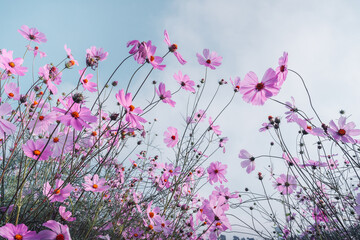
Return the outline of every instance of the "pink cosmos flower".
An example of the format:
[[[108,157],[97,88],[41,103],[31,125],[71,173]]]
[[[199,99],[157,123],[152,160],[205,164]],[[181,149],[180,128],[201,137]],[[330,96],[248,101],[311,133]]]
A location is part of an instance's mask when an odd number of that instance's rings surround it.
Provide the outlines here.
[[[52,230],[44,230],[38,233],[39,240],[71,240],[71,238],[69,228],[67,225],[63,225],[53,220],[49,220],[43,224],[42,225]]]
[[[80,104],[74,102],[71,97],[67,98],[67,103],[61,100],[62,103],[65,108],[66,109],[62,109],[55,107],[52,109],[58,112],[65,114],[60,116],[57,119],[66,126],[71,126],[75,129],[79,131],[81,131],[83,127],[87,128],[91,128],[91,126],[86,122],[88,122],[92,123],[97,121],[97,117],[92,115],[90,110]]]
[[[160,83],[158,89],[155,89],[157,94],[162,102],[167,103],[171,106],[174,107],[175,107],[176,102],[172,100],[171,99],[171,92],[170,90],[166,91],[165,89],[165,85],[164,83]]]
[[[254,72],[249,72],[245,77],[241,84],[239,92],[243,95],[243,100],[254,105],[263,105],[267,99],[278,94],[279,90],[280,90],[278,86],[276,86],[277,81],[277,77],[275,72],[273,69],[269,68],[265,73],[263,77],[261,82],[258,82],[258,78]]]
[[[209,130],[213,130],[215,134],[220,135],[223,133],[220,131],[220,126],[218,125],[214,126],[216,125],[213,125],[213,122],[211,117],[210,116],[208,120],[209,122]]]
[[[276,74],[278,77],[278,79],[277,86],[281,87],[281,86],[286,79],[288,71],[287,67],[288,57],[288,53],[286,52],[284,52],[282,57],[279,58],[279,65],[276,69]]]
[[[262,125],[263,127],[259,129],[259,132],[263,132],[269,130],[269,129],[274,127],[272,124],[267,122],[268,123],[263,123]]]
[[[68,65],[65,65],[70,67],[76,64],[76,65],[80,66],[79,65],[78,61],[74,59],[73,55],[71,53],[71,49],[66,47],[68,46],[65,43],[64,48],[65,49],[67,56],[67,58],[71,60],[66,64]]]
[[[73,190],[74,190],[74,186],[73,188],[70,183],[65,186],[63,186],[64,181],[60,180],[62,179],[57,179],[55,183],[55,187],[54,189],[50,186],[49,182],[47,182],[44,184],[43,195],[47,196],[49,198],[50,202],[64,202],[64,200],[68,198]]]
[[[207,170],[208,174],[209,174],[208,179],[210,184],[213,185],[213,183],[219,182],[222,183],[222,181],[227,182],[229,181],[225,178],[225,177],[227,166],[226,164],[221,164],[221,163],[217,161],[218,162],[212,162]]]
[[[20,88],[16,86],[18,85],[15,83],[9,83],[4,86],[5,93],[8,95],[9,98],[16,100],[20,100]]]
[[[66,207],[62,206],[60,206],[59,209],[59,213],[62,218],[66,221],[72,222],[70,221],[75,221],[76,219],[75,217],[71,217],[72,213],[70,211],[66,211]]]
[[[294,114],[296,118],[297,116],[297,114],[298,110],[295,105],[295,101],[293,97],[291,97],[292,102],[291,104],[288,100],[285,104],[286,104],[286,108],[290,109],[288,110],[290,111],[285,112],[287,121],[289,122],[293,122],[294,120]]]
[[[198,59],[199,64],[204,66],[209,67],[214,70],[215,68],[216,70],[215,66],[220,66],[223,58],[220,56],[218,56],[216,52],[209,52],[209,49],[204,49],[203,52],[204,57],[202,56],[198,53],[196,55]]]
[[[358,193],[356,197],[356,202],[355,211],[358,216],[360,216],[360,193]]]
[[[159,65],[162,63],[163,59],[163,58],[158,56],[154,56],[154,55],[156,51],[156,46],[152,45],[150,40],[145,46],[146,55],[147,55],[146,61],[152,65],[155,69],[163,70],[166,66],[167,65]]]
[[[276,181],[273,186],[278,190],[281,194],[286,195],[290,194],[294,192],[297,186],[297,182],[295,177],[290,175],[281,174],[280,177],[277,178]]]
[[[171,221],[165,219],[165,216],[162,216],[159,215],[154,218],[155,225],[153,230],[156,232],[162,232],[166,235],[170,234],[171,233],[171,229],[170,224],[171,226]]]
[[[4,49],[1,50],[2,54],[0,56],[0,68],[2,68],[6,70],[8,75],[15,74],[20,76],[24,76],[27,71],[27,68],[21,66],[24,60],[23,58],[19,58],[13,59],[13,51],[7,51]]]
[[[40,51],[38,46],[36,46],[33,48],[29,45],[26,46],[28,50],[33,52],[34,56],[34,59],[39,53],[40,57],[41,58],[45,57],[47,56],[45,52],[41,51]]]
[[[80,77],[81,76],[82,76],[80,80],[84,89],[89,91],[90,92],[95,92],[97,91],[96,86],[97,88],[97,84],[93,82],[90,82],[93,76],[93,74],[87,74],[85,77],[84,74],[85,69],[82,70],[79,70]]]
[[[230,81],[233,87],[235,92],[238,92],[240,88],[241,81],[240,77],[235,77],[234,82],[230,77]]]
[[[172,127],[168,127],[167,131],[164,132],[164,142],[167,146],[168,147],[173,148],[178,142],[178,133],[176,128]]]
[[[84,177],[85,182],[83,185],[85,191],[100,192],[102,192],[107,190],[111,187],[109,185],[105,185],[106,183],[106,179],[104,178],[99,179],[99,177],[96,173],[93,177],[90,175]]]
[[[148,44],[151,45],[151,41],[148,41],[148,43],[144,42],[141,42],[141,43],[137,40],[132,40],[127,43],[127,47],[132,46],[133,46],[129,52],[129,53],[134,55],[134,59],[140,64],[144,64],[146,60],[147,56],[146,50],[145,46]]]
[[[25,39],[39,43],[44,42],[44,44],[47,40],[45,34],[40,32],[35,28],[30,28],[26,25],[22,25],[20,30],[19,28],[18,31]]]
[[[226,150],[225,147],[226,142],[227,144],[228,138],[227,137],[223,137],[219,139],[219,147],[222,148],[223,148],[223,152],[224,154]]]
[[[187,117],[187,123],[191,123],[202,122],[205,120],[206,116],[206,115],[205,111],[200,109],[199,111],[195,113],[193,118],[189,117]]]
[[[245,150],[243,149],[242,149],[239,154],[238,157],[241,159],[245,159],[245,160],[241,162],[241,165],[244,169],[245,167],[248,174],[255,170],[255,158]]]
[[[328,130],[329,132],[336,141],[341,141],[347,143],[351,143],[355,144],[357,142],[351,137],[354,136],[360,135],[360,130],[358,129],[354,129],[356,126],[354,122],[352,122],[346,123],[346,117],[342,116],[341,116],[338,121],[338,125],[337,127],[333,120],[330,121]]]
[[[287,153],[283,153],[282,158],[286,160],[286,162],[290,165],[288,166],[298,165],[300,161],[298,158],[294,157],[292,157],[290,158]]]
[[[132,104],[132,97],[131,93],[124,94],[124,90],[122,89],[116,94],[116,98],[121,105],[126,109],[126,115],[125,120],[129,123],[131,128],[138,127],[136,128],[141,129],[143,128],[140,122],[144,123],[148,122],[145,119],[137,115],[143,113],[142,109],[138,107],[136,109]]]
[[[8,240],[35,240],[39,239],[36,232],[34,231],[28,231],[28,227],[24,224],[19,224],[16,226],[10,223],[8,223],[1,227],[0,228],[0,236]]]
[[[168,34],[167,30],[164,31],[164,35],[165,39],[164,40],[167,45],[168,45],[169,49],[169,51],[173,53],[181,64],[184,65],[186,62],[182,57],[177,51],[178,47],[177,44],[171,44]]]
[[[46,143],[44,140],[40,139],[36,140],[36,142],[30,139],[26,143],[22,145],[22,148],[26,156],[33,159],[38,160],[47,160],[51,154],[51,152],[48,147],[45,148]]]
[[[47,85],[49,89],[53,94],[57,94],[57,88],[54,84],[58,85],[62,82],[61,80],[62,72],[60,72],[58,68],[52,65],[48,64],[47,64],[42,67],[39,68],[39,72],[38,73],[39,75],[44,81]]]
[[[46,132],[51,124],[55,123],[57,116],[56,117],[56,112],[51,112],[47,114],[46,115],[46,111],[41,112],[43,113],[37,113],[33,115],[33,120],[31,120],[28,126],[28,130],[29,128],[32,133],[33,130],[33,134],[38,134]]]
[[[295,114],[293,114],[292,117],[292,121],[296,122],[299,126],[303,128],[304,133],[308,133],[315,136],[320,136],[325,137],[324,132],[322,128],[319,128],[310,126],[306,120],[300,118]]]
[[[106,60],[107,56],[108,56],[108,52],[104,52],[103,48],[99,48],[99,49],[94,46],[90,47],[92,48],[86,50],[87,55],[91,58],[93,58],[97,60],[98,61],[102,61]]]
[[[190,80],[189,76],[185,74],[184,77],[181,71],[179,69],[179,72],[177,76],[176,72],[173,76],[176,81],[180,84],[182,89],[189,91],[193,93],[195,93],[195,89],[192,87],[195,85],[194,81]]]
[[[0,118],[0,138],[5,138],[5,134],[8,135],[14,134],[16,130],[16,126],[12,123],[4,119]],[[8,103],[4,103],[0,105],[0,116],[4,116],[8,115],[12,112],[12,108],[10,104]]]

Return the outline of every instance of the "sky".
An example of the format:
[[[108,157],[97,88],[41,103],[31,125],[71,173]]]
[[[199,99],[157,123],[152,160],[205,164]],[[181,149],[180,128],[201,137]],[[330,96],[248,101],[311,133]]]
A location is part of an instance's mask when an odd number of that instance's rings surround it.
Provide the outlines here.
[[[48,42],[41,45],[41,50],[47,53],[47,59],[37,59],[37,67],[52,62],[57,63],[66,56],[63,47],[66,43],[80,63],[84,64],[85,50],[91,46],[103,47],[109,54],[108,58],[100,68],[100,76],[107,77],[121,60],[127,56],[126,42],[133,39],[144,40],[152,40],[158,47],[159,56],[167,51],[163,38],[164,28],[169,32],[170,39],[178,44],[178,50],[188,62],[185,66],[181,66],[172,55],[166,58],[167,67],[163,72],[155,71],[151,76],[151,80],[163,81],[174,90],[177,86],[172,77],[179,69],[195,80],[202,79],[205,70],[197,63],[196,54],[206,48],[216,52],[223,57],[222,65],[215,71],[209,70],[208,77],[209,85],[215,88],[218,80],[238,76],[243,79],[246,73],[253,70],[260,78],[269,67],[276,68],[279,56],[285,51],[289,53],[289,67],[302,75],[311,94],[314,106],[325,123],[339,118],[339,110],[344,109],[353,122],[360,124],[360,113],[358,109],[360,98],[358,87],[360,75],[360,33],[357,28],[360,26],[359,1],[311,0],[238,1],[234,0],[224,1],[114,1],[28,1],[22,0],[17,2],[2,1],[2,13],[0,47],[13,50],[15,56],[22,56],[27,43],[17,31],[24,24],[38,29],[47,35]],[[230,140],[226,147],[226,154],[217,154],[215,158],[231,166],[228,170],[229,187],[233,190],[243,190],[251,179],[256,179],[257,172],[270,163],[266,159],[256,162],[258,168],[249,176],[240,166],[240,160],[237,155],[241,149],[246,149],[255,156],[268,153],[271,137],[258,131],[262,123],[266,121],[268,115],[281,116],[286,110],[278,104],[270,101],[260,107],[246,104],[238,94],[229,108],[218,121],[223,132]],[[309,107],[309,103],[300,79],[295,74],[289,73],[288,77],[276,99],[285,103],[293,96],[299,108],[304,109],[310,116],[314,116]],[[230,86],[225,86],[209,113],[216,114],[225,105],[232,94]],[[181,122],[181,103],[182,99],[178,99],[179,110],[174,111],[168,107],[163,114],[159,113],[163,120]],[[134,65],[122,69],[114,76],[121,88],[134,69]],[[146,98],[153,89],[149,84],[141,95]],[[64,74],[70,83],[76,79],[70,74]],[[168,125],[164,125],[159,131],[164,131]],[[145,75],[143,71],[138,79]],[[289,137],[289,141],[296,142]]]

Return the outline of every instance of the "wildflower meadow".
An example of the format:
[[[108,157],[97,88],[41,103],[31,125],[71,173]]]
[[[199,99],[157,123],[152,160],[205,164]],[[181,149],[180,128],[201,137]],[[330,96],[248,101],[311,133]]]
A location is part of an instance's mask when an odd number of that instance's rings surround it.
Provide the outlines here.
[[[182,40],[174,38],[171,32],[164,29],[159,41],[144,39],[129,39],[118,46],[127,49],[127,55],[122,55],[95,44],[75,52],[71,45],[66,43],[66,34],[58,37],[63,41],[62,54],[49,57],[42,47],[52,40],[42,30],[25,24],[15,29],[9,29],[24,45],[21,52],[0,45],[0,238],[9,240],[156,239],[217,239],[223,234],[237,233],[260,239],[360,239],[359,219],[360,213],[360,129],[351,117],[342,110],[328,120],[318,112],[313,101],[316,90],[308,88],[307,80],[292,64],[292,53],[284,49],[264,66],[264,73],[247,68],[244,75],[223,76],[220,80],[213,74],[224,65],[224,57],[219,50],[205,48],[193,50],[192,55],[184,55],[181,42],[188,41],[184,35]],[[256,119],[245,113],[243,119],[238,119],[239,125],[247,121],[259,121],[258,128],[248,130],[262,135],[270,145],[260,145],[252,152],[246,144],[237,147],[236,164],[230,164],[222,157],[234,139],[226,135],[224,113],[233,111],[240,104],[260,108],[272,102],[281,114],[266,113],[265,119]],[[287,87],[288,81],[297,81],[303,100],[310,108],[305,107],[294,98],[284,99],[278,96],[281,91],[290,91]],[[186,71],[180,68],[190,62],[197,73]],[[239,179],[227,177],[230,169],[237,169]],[[106,65],[113,66],[110,74],[103,74],[102,70]],[[172,78],[161,77],[163,73],[170,68]],[[109,62],[110,54],[117,54],[117,62]],[[253,136],[236,133],[237,138],[249,138]]]

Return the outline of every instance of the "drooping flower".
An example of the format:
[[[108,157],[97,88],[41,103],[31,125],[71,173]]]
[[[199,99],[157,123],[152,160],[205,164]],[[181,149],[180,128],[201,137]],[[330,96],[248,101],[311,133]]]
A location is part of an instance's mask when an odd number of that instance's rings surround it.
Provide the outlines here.
[[[171,99],[171,92],[170,90],[166,91],[165,89],[165,85],[164,83],[160,83],[158,89],[155,89],[157,94],[162,102],[167,103],[171,106],[174,107],[175,107],[176,102],[172,100]]]
[[[352,122],[346,123],[346,117],[342,116],[341,116],[338,121],[338,125],[337,127],[333,120],[330,121],[328,130],[332,136],[336,141],[341,141],[347,143],[356,143],[356,140],[351,137],[354,136],[360,135],[360,129],[354,129],[356,126],[354,122]]]
[[[50,202],[64,202],[64,200],[68,198],[73,190],[74,190],[74,186],[73,188],[70,183],[65,186],[63,185],[64,181],[60,179],[57,179],[55,183],[55,188],[52,188],[49,183],[50,182],[46,182],[44,185],[43,194],[49,198]]]
[[[216,52],[209,52],[209,49],[204,49],[203,52],[204,57],[198,53],[196,55],[198,59],[199,64],[204,66],[209,67],[214,70],[216,69],[215,66],[220,66],[223,58],[220,56],[218,56]]]
[[[124,90],[122,89],[116,94],[116,98],[121,105],[126,109],[126,115],[125,120],[129,123],[131,128],[137,127],[138,129],[142,129],[142,124],[141,126],[140,122],[143,123],[147,122],[146,120],[138,115],[139,114],[143,113],[142,109],[138,107],[136,109],[132,104],[132,97],[131,93],[124,94]]]
[[[235,77],[234,82],[230,77],[230,81],[232,85],[235,92],[238,92],[240,88],[241,81],[240,77]]]
[[[72,213],[70,211],[66,211],[66,207],[62,206],[60,206],[59,209],[59,213],[62,218],[66,221],[72,222],[70,221],[75,221],[76,219],[75,217],[71,217]]]
[[[81,78],[80,80],[84,89],[89,91],[90,92],[95,92],[97,91],[96,86],[97,88],[97,84],[93,82],[90,82],[93,76],[93,74],[87,74],[85,77],[84,74],[85,69],[82,70],[79,70],[79,75],[80,73]]]
[[[26,156],[27,156],[30,158],[37,160],[47,160],[51,154],[50,148],[46,147],[46,143],[43,139],[39,139],[34,142],[34,141],[30,139],[26,143],[22,145],[22,148]]]
[[[164,40],[167,45],[168,45],[169,49],[169,51],[173,53],[181,64],[184,65],[186,62],[182,57],[177,51],[178,47],[177,44],[171,44],[171,42],[169,38],[167,30],[164,31],[164,35],[165,39]]]
[[[255,158],[249,153],[246,150],[242,149],[239,154],[238,157],[241,159],[245,159],[245,160],[241,162],[241,165],[244,169],[245,167],[248,174],[252,172],[255,168]]]
[[[0,56],[0,68],[2,68],[6,70],[8,75],[15,74],[20,76],[24,76],[27,71],[27,68],[21,66],[24,60],[23,58],[19,58],[13,59],[13,51],[7,51],[4,49],[1,50],[2,54]]]
[[[281,194],[286,195],[290,194],[294,192],[297,186],[297,182],[295,177],[290,175],[281,174],[280,177],[277,178],[275,184],[274,182],[274,186]]]
[[[294,120],[294,114],[296,118],[298,110],[295,105],[295,101],[293,97],[291,97],[292,102],[291,104],[288,100],[285,104],[286,108],[290,109],[288,110],[290,111],[285,112],[286,118],[288,122],[293,122]]]
[[[39,43],[44,42],[44,44],[47,40],[45,34],[40,32],[35,28],[30,28],[26,25],[22,25],[20,30],[19,28],[18,31],[25,39]]]
[[[276,69],[276,74],[278,77],[278,79],[277,86],[281,87],[281,86],[286,79],[288,71],[287,67],[288,57],[288,53],[286,52],[284,52],[282,57],[279,58],[279,65]]]
[[[8,135],[14,134],[16,130],[16,126],[12,123],[4,119],[0,118],[0,138],[5,138],[5,134]],[[10,104],[8,103],[4,103],[0,105],[0,116],[4,116],[8,115],[12,112],[12,108]]]
[[[221,184],[223,180],[225,182],[229,181],[225,178],[225,177],[227,166],[226,164],[222,164],[218,161],[216,162],[212,162],[207,170],[209,176],[208,177],[209,182],[212,186],[213,184],[219,181]]]
[[[184,90],[191,91],[189,92],[195,93],[195,89],[192,87],[195,85],[194,81],[190,80],[189,76],[185,74],[184,76],[180,70],[179,71],[178,75],[175,73],[173,76],[175,80],[179,83]]]
[[[73,99],[71,97],[67,98],[67,103],[59,99],[65,108],[66,109],[62,109],[55,107],[52,109],[58,112],[63,113],[63,115],[59,116],[57,119],[66,126],[71,126],[75,129],[79,131],[80,131],[84,128],[83,127],[87,128],[91,128],[91,127],[87,122],[93,123],[97,121],[97,117],[96,116],[92,116],[91,111],[87,108],[78,103],[74,103]]]
[[[90,47],[92,48],[86,50],[87,55],[86,56],[86,64],[94,70],[98,67],[99,62],[102,61],[106,60],[107,56],[108,56],[108,52],[104,52],[103,48],[99,48],[98,50],[95,46]]]
[[[94,176],[89,175],[84,177],[85,182],[83,185],[85,191],[100,192],[102,192],[107,190],[111,187],[109,185],[105,185],[106,183],[106,179],[104,178],[99,179],[99,177],[96,173]]]
[[[273,69],[269,68],[265,73],[263,77],[261,82],[258,82],[258,78],[254,72],[249,72],[245,77],[241,84],[239,92],[243,95],[243,100],[254,105],[263,105],[267,99],[279,93],[280,87],[276,86],[277,78],[275,71]]]
[[[321,128],[313,127],[307,124],[309,122],[304,119],[299,118],[296,114],[293,114],[292,117],[292,121],[296,122],[300,127],[302,127],[304,132],[316,136],[325,136],[324,134],[324,130]]]
[[[66,225],[61,224],[53,220],[50,220],[41,225],[48,228],[52,230],[44,230],[38,233],[39,240],[71,240],[70,231],[69,232],[69,227]]]
[[[147,56],[146,50],[145,46],[148,44],[151,44],[151,41],[148,41],[148,43],[144,42],[141,42],[141,43],[137,40],[132,40],[127,43],[127,47],[133,46],[128,53],[133,54],[135,61],[136,61],[140,64],[144,64],[146,60]]]
[[[154,56],[154,55],[156,51],[156,46],[152,45],[150,40],[145,46],[145,50],[147,55],[146,61],[152,65],[155,69],[163,70],[166,66],[167,65],[161,65],[163,58],[159,56]]]
[[[14,225],[10,223],[6,223],[4,226],[0,227],[0,236],[8,240],[35,240],[39,239],[36,232],[34,231],[28,231],[28,227],[24,224],[19,224],[15,226]]]
[[[178,142],[178,133],[176,128],[172,127],[168,127],[167,131],[164,132],[164,142],[167,146],[168,147],[173,148]]]

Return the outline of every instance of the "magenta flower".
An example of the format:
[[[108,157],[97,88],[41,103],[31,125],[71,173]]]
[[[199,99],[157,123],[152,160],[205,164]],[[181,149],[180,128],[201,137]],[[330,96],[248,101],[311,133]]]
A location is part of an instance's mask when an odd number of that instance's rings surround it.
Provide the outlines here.
[[[66,109],[62,109],[55,107],[52,109],[58,112],[65,114],[60,116],[57,119],[66,126],[71,126],[75,129],[79,131],[81,131],[83,127],[87,128],[91,128],[91,126],[86,122],[88,122],[92,123],[97,121],[97,117],[92,115],[90,110],[80,104],[74,102],[71,97],[67,99],[67,104],[62,101],[61,101],[65,108]]]
[[[240,88],[241,81],[240,77],[235,77],[234,82],[230,77],[230,81],[232,85],[235,92],[238,92]]]
[[[8,135],[14,134],[16,130],[16,126],[12,123],[4,119],[0,118],[0,138],[5,138],[5,134]],[[0,116],[4,116],[8,115],[12,112],[12,108],[10,104],[8,103],[4,103],[0,105]]]
[[[124,90],[122,89],[116,94],[116,98],[121,105],[126,109],[126,115],[125,119],[130,125],[130,127],[138,127],[136,128],[141,129],[143,128],[140,122],[144,123],[147,122],[145,119],[137,115],[143,113],[142,109],[138,107],[136,109],[132,104],[132,97],[131,93],[127,93],[125,97]]]
[[[33,131],[33,134],[38,134],[46,132],[51,124],[55,123],[57,117],[55,112],[50,112],[48,115],[44,110],[41,114],[39,113],[34,114],[33,119],[34,120],[31,120],[27,128],[31,130],[29,131]]]
[[[255,168],[255,158],[245,150],[243,149],[242,149],[239,154],[238,157],[241,159],[245,159],[245,160],[241,162],[241,164],[242,168],[246,168],[246,170],[248,174],[252,172]]]
[[[169,51],[173,53],[181,64],[184,65],[186,62],[182,57],[177,51],[178,47],[177,44],[171,44],[168,34],[167,30],[164,31],[164,35],[165,39],[164,40],[167,45],[168,45],[169,49]]]
[[[277,77],[275,72],[273,69],[269,68],[265,73],[263,77],[261,82],[258,82],[258,78],[254,72],[249,72],[245,77],[241,84],[239,92],[243,95],[243,100],[254,105],[263,105],[267,99],[278,94],[280,88],[276,86],[277,81]]]
[[[195,85],[194,81],[190,80],[189,76],[185,74],[184,77],[181,71],[179,69],[179,72],[177,76],[176,72],[173,76],[176,81],[180,84],[182,89],[189,91],[193,93],[195,93],[195,89],[192,87]]]
[[[59,209],[59,213],[62,218],[66,221],[72,222],[70,221],[75,221],[76,219],[75,217],[71,217],[72,213],[70,211],[66,211],[66,207],[62,206],[60,206]]]
[[[39,240],[71,240],[71,238],[69,228],[67,225],[63,225],[53,220],[49,220],[43,224],[42,225],[52,230],[44,230],[38,233]]]
[[[36,232],[34,231],[28,231],[28,227],[24,224],[19,224],[16,226],[10,223],[8,223],[1,227],[0,228],[0,236],[8,240],[35,240],[39,239]]]
[[[90,92],[95,92],[97,91],[96,86],[97,88],[97,84],[93,82],[90,82],[93,76],[93,74],[87,74],[85,77],[84,74],[85,69],[82,70],[79,70],[80,77],[81,76],[82,76],[80,80],[84,89],[89,91]]]
[[[278,190],[281,194],[286,195],[290,194],[294,192],[297,186],[297,182],[295,177],[290,175],[281,174],[280,177],[277,178],[276,181],[273,186]]]
[[[299,126],[303,128],[303,132],[306,133],[316,136],[320,136],[325,137],[324,132],[322,128],[313,127],[307,124],[309,123],[304,119],[299,118],[296,114],[293,114],[292,117],[292,121],[296,122]]]
[[[214,70],[215,68],[216,70],[215,66],[220,66],[223,58],[220,56],[218,56],[216,52],[213,52],[209,53],[209,49],[204,49],[203,52],[204,57],[198,53],[196,55],[198,59],[198,61],[200,65],[204,65],[207,67],[209,67]]]
[[[23,58],[19,58],[13,59],[13,51],[6,51],[4,48],[2,51],[2,55],[0,55],[0,68],[2,68],[6,70],[8,75],[11,74],[15,74],[20,76],[24,76],[27,71],[27,68],[21,66],[24,60]]]
[[[209,122],[209,130],[213,130],[215,134],[220,135],[221,135],[222,132],[220,130],[220,126],[218,125],[214,126],[216,125],[213,125],[213,122],[211,117],[210,116],[208,120]]]
[[[288,166],[298,165],[300,161],[298,158],[292,156],[288,156],[288,154],[287,153],[283,153],[282,158],[286,160],[286,162],[290,165]]]
[[[45,34],[40,32],[35,28],[30,28],[26,25],[22,25],[20,30],[19,28],[18,31],[25,39],[39,43],[44,42],[44,44],[47,40]]]
[[[335,140],[340,141],[347,143],[351,143],[355,144],[357,142],[351,137],[354,136],[360,135],[360,130],[358,129],[354,129],[356,126],[354,122],[352,122],[346,123],[346,117],[342,116],[341,116],[338,121],[338,125],[337,127],[333,120],[330,121],[328,130],[329,132]]]
[[[148,44],[151,45],[151,41],[148,41],[148,43],[144,42],[141,42],[141,43],[137,40],[132,40],[127,43],[127,47],[132,46],[133,46],[129,52],[129,53],[134,55],[134,59],[140,64],[144,64],[146,60],[147,56],[146,50],[145,46]]]
[[[221,181],[228,182],[228,181],[225,177],[227,166],[226,164],[221,164],[221,163],[217,161],[218,162],[212,162],[207,170],[209,176],[208,177],[209,182],[212,186],[213,184],[219,181],[221,183],[223,182]]]
[[[22,145],[22,148],[26,156],[33,159],[38,160],[47,160],[51,154],[51,152],[49,148],[47,147],[45,148],[46,143],[44,140],[40,139],[36,140],[36,142],[30,139],[26,143]]]
[[[160,83],[158,89],[155,89],[157,94],[162,102],[167,103],[171,106],[174,107],[175,107],[176,102],[172,100],[171,99],[171,92],[170,90],[166,91],[165,89],[165,85],[164,83]]]
[[[85,182],[83,185],[85,191],[100,192],[102,192],[108,190],[110,187],[111,186],[105,185],[106,181],[105,178],[103,178],[99,179],[99,177],[96,173],[93,177],[90,175],[84,177]]]
[[[55,183],[55,188],[52,188],[49,183],[50,182],[47,182],[44,184],[43,195],[47,196],[49,198],[50,202],[62,202],[69,197],[71,193],[74,189],[71,185],[72,184],[68,184],[65,186],[63,186],[64,181],[60,180],[62,179],[57,179]]]
[[[93,58],[97,60],[98,61],[102,61],[106,60],[107,56],[108,56],[108,52],[104,52],[103,48],[99,48],[98,50],[95,46],[90,47],[92,48],[86,50],[87,55],[91,58]]]
[[[282,57],[279,58],[279,65],[276,69],[276,74],[278,77],[278,79],[277,86],[281,87],[281,86],[286,79],[288,71],[287,67],[288,57],[288,53],[286,52],[284,52]]]
[[[146,55],[147,55],[146,61],[152,65],[155,69],[163,70],[166,66],[167,65],[159,65],[162,63],[163,59],[163,58],[158,56],[154,56],[154,55],[156,51],[156,46],[152,45],[150,40],[145,46]]]
[[[176,128],[172,127],[168,127],[167,131],[164,132],[164,142],[167,146],[168,147],[173,148],[178,142],[178,133]]]
[[[39,72],[38,73],[41,79],[42,78],[43,79],[49,89],[53,94],[57,94],[57,88],[54,84],[58,85],[62,82],[61,80],[62,72],[60,72],[58,68],[52,65],[48,64],[47,64],[42,67],[39,68]]]

